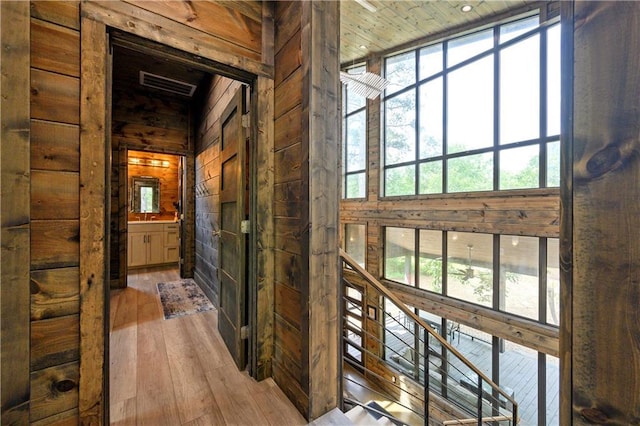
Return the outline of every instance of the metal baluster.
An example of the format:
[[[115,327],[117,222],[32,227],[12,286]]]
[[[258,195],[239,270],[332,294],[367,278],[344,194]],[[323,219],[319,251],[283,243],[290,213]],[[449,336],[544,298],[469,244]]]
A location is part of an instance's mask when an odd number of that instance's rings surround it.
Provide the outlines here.
[[[424,329],[424,341],[423,345],[424,349],[424,425],[428,426],[429,416],[429,384],[430,380],[429,369],[429,361],[428,338],[429,334],[427,330],[428,329]]]
[[[477,411],[478,419],[478,426],[482,426],[482,378],[479,374],[478,377],[478,383],[477,387],[478,391],[478,413]]]

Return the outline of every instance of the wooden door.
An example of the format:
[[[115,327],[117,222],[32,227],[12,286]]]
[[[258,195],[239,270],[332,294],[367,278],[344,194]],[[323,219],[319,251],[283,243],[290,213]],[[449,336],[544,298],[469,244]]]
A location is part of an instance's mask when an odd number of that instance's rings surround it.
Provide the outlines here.
[[[244,99],[244,90],[239,88],[221,117],[220,146],[220,176],[219,257],[219,306],[218,327],[225,343],[239,368],[243,369],[246,364],[246,349],[241,336],[241,329],[245,323],[245,255],[246,235],[241,232],[241,225],[245,217],[245,194],[246,188],[245,169],[245,134],[242,122]]]

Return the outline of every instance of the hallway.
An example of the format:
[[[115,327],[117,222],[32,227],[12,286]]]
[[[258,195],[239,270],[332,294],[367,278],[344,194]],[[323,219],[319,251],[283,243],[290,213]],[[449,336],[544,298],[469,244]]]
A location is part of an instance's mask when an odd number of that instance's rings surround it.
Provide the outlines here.
[[[177,270],[164,268],[130,270],[128,289],[111,291],[110,322],[110,420],[112,425],[191,425],[302,425],[307,423],[271,378],[257,383],[245,373],[238,371],[217,330],[217,310],[164,320],[156,286],[156,282],[165,282],[179,279]]]

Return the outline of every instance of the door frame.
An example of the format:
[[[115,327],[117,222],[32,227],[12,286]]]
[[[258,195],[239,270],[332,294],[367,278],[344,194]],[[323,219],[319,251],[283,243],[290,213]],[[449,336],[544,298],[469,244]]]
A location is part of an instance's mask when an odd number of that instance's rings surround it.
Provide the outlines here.
[[[99,156],[81,156],[81,177],[90,175],[102,167],[104,175],[91,177],[91,185],[81,189],[81,217],[88,213],[87,201],[95,200],[102,206],[101,213],[89,220],[81,222],[81,250],[80,273],[81,281],[80,324],[81,334],[80,351],[79,416],[81,422],[109,423],[109,409],[108,357],[109,351],[109,269],[110,197],[109,178],[111,169],[110,114],[110,69],[108,28],[141,38],[146,46],[153,45],[162,47],[160,51],[184,60],[208,72],[223,75],[251,85],[251,145],[252,155],[250,176],[251,184],[250,206],[264,206],[258,218],[257,209],[251,208],[251,222],[249,280],[250,294],[256,294],[250,305],[250,339],[251,375],[258,380],[271,376],[271,359],[273,352],[273,321],[274,229],[271,202],[273,198],[274,112],[274,80],[273,65],[238,58],[203,45],[183,44],[181,40],[198,31],[187,27],[181,37],[170,34],[160,44],[157,40],[157,28],[140,28],[130,24],[138,19],[134,16],[138,7],[131,5],[113,5],[130,8],[129,15],[118,11],[105,11],[101,5],[90,3],[81,3],[81,95],[80,110],[82,131],[80,140],[81,152],[90,146],[96,153],[105,152],[98,162],[93,160]],[[264,57],[273,59],[273,32],[263,35]],[[265,5],[266,13],[267,28],[273,28],[272,5]],[[186,161],[194,176],[194,152],[189,152]],[[82,254],[83,239],[85,245],[97,248]],[[259,163],[261,179],[256,179]],[[194,183],[188,179],[186,186]]]

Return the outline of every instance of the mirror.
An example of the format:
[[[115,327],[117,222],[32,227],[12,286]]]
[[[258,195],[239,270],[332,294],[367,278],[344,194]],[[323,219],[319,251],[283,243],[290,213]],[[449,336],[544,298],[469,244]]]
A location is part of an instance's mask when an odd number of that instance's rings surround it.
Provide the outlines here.
[[[130,201],[131,211],[135,213],[160,213],[160,183],[158,178],[146,176],[133,176],[131,182],[130,188],[131,194]]]

